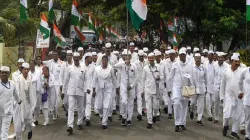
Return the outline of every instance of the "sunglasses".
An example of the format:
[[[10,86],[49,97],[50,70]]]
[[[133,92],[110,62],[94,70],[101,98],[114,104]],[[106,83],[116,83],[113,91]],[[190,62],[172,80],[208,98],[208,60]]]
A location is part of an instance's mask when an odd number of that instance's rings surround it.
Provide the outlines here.
[[[1,72],[1,74],[6,74],[6,75],[10,73],[8,72]]]

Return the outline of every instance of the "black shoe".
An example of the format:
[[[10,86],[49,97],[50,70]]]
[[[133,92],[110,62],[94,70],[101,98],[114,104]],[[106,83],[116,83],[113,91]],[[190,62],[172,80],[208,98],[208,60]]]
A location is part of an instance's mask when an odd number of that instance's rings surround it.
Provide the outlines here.
[[[116,113],[116,110],[113,110],[112,115],[116,115],[117,111]]]
[[[183,125],[180,126],[182,130],[186,130],[186,127]]]
[[[231,133],[231,137],[233,137],[235,139],[240,139],[240,137],[236,134],[238,133],[232,132]]]
[[[245,140],[250,140],[249,138],[245,138]]]
[[[137,116],[137,120],[140,121],[142,120],[142,115],[138,114]]]
[[[164,110],[165,114],[168,114],[168,107],[166,107],[162,110]]]
[[[223,136],[226,136],[227,135],[227,131],[229,128],[229,126],[224,126],[223,131]]]
[[[38,121],[36,121],[33,123],[37,126],[38,125]]]
[[[214,124],[217,124],[218,122],[218,120],[216,120],[215,119]]]
[[[180,132],[181,130],[179,125],[176,125],[175,128],[175,132]]]
[[[28,140],[30,140],[32,137],[32,131],[28,132]]]
[[[70,127],[67,129],[67,133],[68,131],[70,135],[73,134],[73,130],[72,127]]]
[[[121,124],[122,126],[126,126],[126,119],[122,119],[122,123]]]
[[[152,119],[153,123],[156,123],[156,117],[153,117],[153,121]]]
[[[212,117],[210,117],[209,116],[208,121],[212,121]]]
[[[119,116],[118,120],[122,120],[122,115],[119,115]]]
[[[103,117],[101,117],[100,119],[102,122]]]
[[[168,119],[172,119],[172,114],[169,114],[168,117]]]
[[[194,117],[194,113],[192,112],[190,112],[190,119],[193,119]]]
[[[160,121],[160,116],[156,116],[156,121]]]
[[[148,122],[147,129],[151,129],[152,128],[152,124],[149,124]]]
[[[146,114],[143,110],[142,112],[142,116],[146,116]]]
[[[118,111],[119,110],[119,106],[117,104],[116,106],[116,110]]]
[[[202,126],[203,126],[203,125],[202,121],[197,121],[197,125]]]
[[[127,126],[131,126],[131,124],[132,126],[131,121],[127,121]]]
[[[99,116],[99,113],[95,113],[95,116]]]
[[[240,134],[245,135],[246,133],[245,129],[241,129],[243,130],[240,130]]]
[[[90,126],[91,124],[90,120],[87,119],[85,120],[86,126]]]
[[[102,125],[102,129],[107,129],[108,128],[107,125]]]
[[[82,130],[83,128],[83,126],[82,125],[78,125],[78,130]]]
[[[68,117],[68,112],[66,112],[66,117]]]
[[[108,121],[112,122],[112,117],[108,117]]]

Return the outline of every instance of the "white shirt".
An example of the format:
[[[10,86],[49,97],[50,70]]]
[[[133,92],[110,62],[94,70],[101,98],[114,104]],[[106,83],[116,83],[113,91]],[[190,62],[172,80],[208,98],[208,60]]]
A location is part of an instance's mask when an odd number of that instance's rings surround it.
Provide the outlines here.
[[[138,60],[135,62],[136,67],[137,65],[138,78],[138,82],[142,83],[142,72],[144,68],[148,63],[146,61],[140,62],[142,61]]]
[[[16,82],[16,81],[21,74],[22,73],[18,70],[16,71],[12,74],[12,81]]]
[[[224,63],[220,66],[218,62],[216,62],[214,66],[215,71],[214,82],[214,89],[218,91],[220,89],[221,79],[223,74],[229,66],[227,63],[223,62]]]
[[[62,62],[59,58],[57,62],[56,62],[53,60],[49,61],[48,64],[46,64],[49,68],[50,73],[52,73],[54,75],[55,79],[55,85],[60,85],[60,79],[59,81],[61,66],[62,68],[63,60]]]
[[[134,53],[131,53],[131,61],[132,63],[136,62],[139,58],[137,53],[136,52],[132,52]]]
[[[207,92],[213,94],[214,94],[214,84],[215,70],[215,63],[213,60],[212,63],[208,63],[210,62],[208,60],[204,65],[205,69],[206,67],[207,77]]]
[[[63,63],[61,67],[60,74],[59,73],[60,77],[59,79],[60,81],[60,85],[61,87],[64,83],[65,76],[67,68],[72,65],[74,65],[73,59],[70,65],[67,61]]]
[[[242,73],[239,80],[239,91],[240,89],[239,93],[244,93],[243,100],[243,104],[249,106],[250,106],[250,85],[249,87],[250,83],[250,67],[246,68],[245,68]]]
[[[196,89],[196,93],[199,94],[205,94],[206,90],[207,77],[206,70],[202,65],[198,66],[196,65],[192,67],[191,72],[191,79],[192,83],[190,83],[194,85]]]

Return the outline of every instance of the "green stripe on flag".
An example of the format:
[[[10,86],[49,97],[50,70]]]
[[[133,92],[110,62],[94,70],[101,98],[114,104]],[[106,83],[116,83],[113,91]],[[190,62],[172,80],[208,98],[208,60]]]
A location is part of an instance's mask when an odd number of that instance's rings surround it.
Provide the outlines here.
[[[50,32],[49,29],[42,26],[41,25],[39,29],[40,31],[40,32],[44,34],[43,37],[45,39],[46,39],[50,36]]]
[[[246,5],[246,20],[249,21],[250,21],[250,5]]]
[[[132,25],[133,25],[135,29],[139,31],[140,29],[140,27],[142,23],[144,20],[139,17],[133,9],[132,6],[132,0],[127,0],[126,4],[129,12],[130,14],[131,19],[132,23]]]
[[[22,23],[26,21],[28,16],[27,15],[26,7],[24,7],[21,3],[20,8],[20,23]]]

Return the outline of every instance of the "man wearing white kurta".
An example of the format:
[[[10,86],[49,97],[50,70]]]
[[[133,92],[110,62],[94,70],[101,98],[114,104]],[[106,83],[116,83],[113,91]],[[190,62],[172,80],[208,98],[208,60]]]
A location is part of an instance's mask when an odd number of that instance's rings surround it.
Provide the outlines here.
[[[75,105],[77,102],[78,119],[77,123],[78,127],[78,130],[82,130],[83,129],[82,122],[83,124],[84,112],[84,94],[86,93],[90,94],[88,79],[88,74],[87,76],[85,67],[81,66],[79,62],[80,56],[81,55],[77,52],[73,53],[74,65],[68,67],[66,72],[64,84],[64,90],[68,89],[67,90],[67,93],[69,100],[68,120],[67,125],[68,126],[67,133],[68,131],[70,135],[71,134],[73,133],[74,113]],[[86,86],[86,90],[85,88]]]
[[[233,120],[231,136],[237,139],[240,139],[237,133],[238,133],[241,115],[244,115],[244,111],[242,110],[241,109],[243,105],[241,100],[239,99],[238,98],[239,91],[239,87],[238,83],[240,79],[240,76],[242,72],[242,70],[238,68],[240,64],[239,57],[234,55],[231,57],[232,63],[230,68],[229,68],[223,73],[222,78],[220,89],[220,98],[223,103],[224,101],[223,118],[223,136],[225,136],[227,135],[227,131],[229,128],[229,121],[231,117]]]
[[[183,130],[185,130],[187,112],[188,106],[188,102],[189,100],[182,96],[182,92],[184,86],[190,86],[190,80],[191,76],[189,63],[186,60],[186,51],[182,49],[180,49],[179,52],[179,56],[180,60],[174,63],[170,72],[168,83],[169,83],[168,88],[168,90],[171,94],[172,92],[172,99],[174,103],[174,109],[175,127],[175,131],[178,132],[182,129]]]
[[[143,69],[147,64],[144,60],[144,54],[143,50],[139,50],[138,52],[139,60],[136,61],[135,64],[137,67],[138,76],[138,80],[135,88],[137,100],[137,108],[138,114],[137,118],[138,120],[142,120],[142,110],[144,109],[145,105],[145,97],[143,97],[144,95],[143,87],[142,82],[143,84],[142,79],[142,73]]]
[[[195,64],[191,69],[191,85],[192,83],[195,87],[196,94],[195,96],[191,98],[191,105],[190,110],[191,110],[190,114],[190,118],[193,119],[194,115],[194,107],[196,104],[197,102],[197,111],[198,115],[197,120],[197,124],[201,126],[203,124],[201,120],[203,115],[204,109],[205,95],[206,91],[207,79],[206,70],[201,63],[201,56],[199,53],[195,53],[197,54],[194,54]]]
[[[214,81],[214,99],[215,97],[214,106],[214,123],[218,123],[220,111],[220,97],[219,93],[221,81],[222,76],[225,72],[225,71],[229,66],[228,64],[223,61],[225,60],[223,54],[225,53],[221,52],[219,53],[218,54],[218,62],[216,62],[214,68],[215,72]]]
[[[2,66],[0,70],[1,72],[1,77],[0,83],[1,81],[0,90],[0,139],[3,140],[8,140],[8,131],[11,123],[11,119],[13,114],[13,107],[14,101],[19,103],[16,105],[20,105],[21,101],[17,92],[16,87],[13,81],[8,80],[10,73],[10,68],[6,66]]]
[[[214,86],[214,82],[215,70],[215,66],[214,68],[215,63],[213,59],[214,59],[214,55],[213,51],[209,51],[208,54],[208,60],[204,65],[205,69],[206,67],[207,75],[207,85],[206,102],[206,108],[208,116],[208,121],[212,121],[212,117],[213,117],[212,113],[211,109],[212,111],[212,104],[213,106],[215,101]]]
[[[127,124],[127,126],[130,126],[131,124],[133,113],[134,104],[135,94],[135,86],[137,82],[137,75],[138,77],[137,69],[136,65],[130,62],[131,56],[130,52],[128,53],[126,53],[125,63],[116,65],[114,65],[114,68],[116,68],[120,70],[120,76],[121,80],[119,84],[120,84],[120,94],[121,102],[120,109],[120,113],[122,116],[122,121],[121,125],[124,126]]]
[[[152,53],[151,53],[148,55],[149,65],[146,65],[143,70],[142,79],[145,96],[146,105],[147,113],[147,117],[148,123],[147,128],[150,129],[152,128],[152,124],[156,122],[156,116],[159,110],[159,101],[158,103],[159,97],[159,88],[160,74],[159,69],[160,71],[160,66],[157,64],[155,64],[154,54]]]
[[[129,50],[131,54],[131,62],[133,63],[138,60],[138,55],[135,51],[135,45],[132,41],[129,45],[130,49],[129,47]]]
[[[240,91],[239,94],[239,99],[242,99],[243,98],[244,109],[245,117],[245,129],[246,131],[245,138],[246,136],[245,140],[250,140],[250,85],[249,87],[250,83],[250,67],[246,68],[245,68],[242,73],[240,77],[239,84]]]
[[[58,110],[57,112],[58,106],[59,104],[61,99],[59,98],[61,98],[60,93],[60,73],[61,67],[63,63],[64,62],[60,60],[58,56],[58,52],[59,51],[55,50],[53,52],[53,60],[52,60],[48,62],[50,63],[46,64],[49,68],[50,72],[54,75],[55,79],[55,88],[57,96],[56,98],[57,98],[55,106],[53,112],[53,120],[56,120],[58,116]]]

